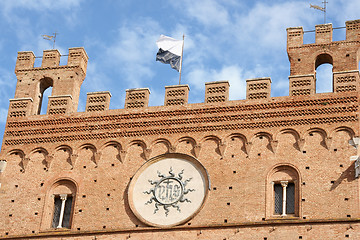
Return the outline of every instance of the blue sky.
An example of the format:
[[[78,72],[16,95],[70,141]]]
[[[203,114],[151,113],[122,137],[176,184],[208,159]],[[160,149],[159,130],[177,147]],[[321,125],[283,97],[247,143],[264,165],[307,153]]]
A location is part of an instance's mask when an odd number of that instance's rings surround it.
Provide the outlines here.
[[[323,12],[309,8],[310,3],[322,6],[322,0],[267,0],[197,0],[123,0],[119,1],[113,0],[0,0],[0,6],[0,127],[1,141],[6,121],[9,99],[14,97],[16,82],[14,71],[18,51],[33,51],[36,56],[42,56],[42,50],[52,49],[52,42],[42,39],[41,34],[50,35],[56,31],[58,35],[56,45],[62,55],[66,55],[70,47],[84,47],[89,56],[87,76],[82,86],[78,112],[84,112],[87,92],[110,91],[112,95],[110,109],[124,108],[125,90],[133,88],[146,87],[151,90],[150,101],[151,106],[163,105],[165,86],[178,84],[178,73],[167,65],[155,61],[157,47],[155,43],[161,34],[180,39],[185,33],[185,43],[183,63],[182,83],[190,86],[189,103],[199,103],[204,101],[204,90],[205,82],[224,80],[230,81],[230,100],[245,99],[246,78],[272,77],[272,96],[288,96],[288,86],[289,64],[286,52],[286,27],[303,26],[304,30],[313,30],[315,25],[323,23]],[[334,27],[344,27],[347,20],[360,19],[360,4],[358,0],[328,0],[327,22],[332,23]],[[331,75],[325,66],[318,70],[318,74],[323,71],[325,80],[317,82],[318,92],[331,91]],[[345,40],[345,30],[334,30],[334,40]],[[314,43],[314,33],[306,33],[305,43]],[[65,65],[67,59],[63,57],[61,63]],[[40,59],[35,66],[40,66]]]

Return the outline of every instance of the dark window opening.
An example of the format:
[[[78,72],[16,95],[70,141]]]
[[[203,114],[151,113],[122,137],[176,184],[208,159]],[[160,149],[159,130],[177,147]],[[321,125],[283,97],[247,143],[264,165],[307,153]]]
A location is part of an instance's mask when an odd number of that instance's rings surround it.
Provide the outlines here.
[[[274,210],[275,214],[280,215],[293,214],[295,214],[295,184],[293,183],[288,183],[286,187],[286,197],[285,202],[283,198],[283,193],[284,187],[280,184],[274,184]],[[283,212],[283,207],[284,201],[286,205],[285,210],[285,214]]]
[[[54,199],[54,208],[52,224],[52,228],[70,228],[70,224],[72,208],[73,197],[72,196],[60,195],[56,195]]]

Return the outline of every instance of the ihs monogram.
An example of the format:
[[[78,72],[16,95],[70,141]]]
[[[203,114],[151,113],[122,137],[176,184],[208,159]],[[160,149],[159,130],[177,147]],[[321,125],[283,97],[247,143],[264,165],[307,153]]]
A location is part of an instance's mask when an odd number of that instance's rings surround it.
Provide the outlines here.
[[[169,207],[177,209],[177,211],[181,212],[179,203],[187,202],[190,203],[192,202],[184,196],[190,192],[196,191],[193,189],[186,189],[187,183],[191,181],[192,178],[187,179],[182,182],[184,170],[183,170],[176,176],[173,172],[172,167],[170,167],[169,175],[165,176],[158,171],[157,174],[160,179],[156,181],[148,180],[151,185],[155,185],[155,187],[149,190],[144,192],[144,194],[152,194],[150,200],[145,203],[146,205],[154,203],[155,207],[154,214],[159,210],[159,207],[163,207],[165,211],[165,215],[168,216],[169,212]]]

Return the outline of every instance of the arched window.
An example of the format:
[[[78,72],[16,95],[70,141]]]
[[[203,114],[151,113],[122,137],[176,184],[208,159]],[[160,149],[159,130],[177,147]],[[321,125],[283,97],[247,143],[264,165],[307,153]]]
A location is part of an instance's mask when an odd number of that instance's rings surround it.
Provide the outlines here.
[[[328,54],[320,54],[316,59],[315,63],[316,75],[316,93],[331,92],[333,92],[333,61],[332,57]]]
[[[276,217],[298,217],[300,208],[299,206],[300,190],[299,179],[299,175],[296,169],[290,166],[286,165],[281,165],[276,167],[270,171],[267,182],[267,218]]]
[[[76,193],[76,185],[72,181],[66,180],[60,180],[53,185],[49,193],[50,198],[49,199],[49,210],[51,217],[51,228],[71,228],[72,217],[73,213],[75,199]]]
[[[40,80],[39,93],[39,105],[38,109],[37,114],[45,114],[46,112],[46,108],[45,104],[43,104],[44,99],[44,95],[46,97],[51,96],[52,89],[53,85],[53,81],[51,78],[47,78],[47,77]],[[45,102],[47,103],[46,99]]]

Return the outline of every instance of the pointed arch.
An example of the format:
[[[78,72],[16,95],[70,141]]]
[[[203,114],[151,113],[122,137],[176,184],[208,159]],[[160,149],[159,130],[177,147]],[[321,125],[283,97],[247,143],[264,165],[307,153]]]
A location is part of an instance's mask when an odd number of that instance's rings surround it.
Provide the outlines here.
[[[242,140],[245,145],[248,141],[245,135],[238,133],[234,133],[232,134],[231,134],[226,137],[225,138],[225,142],[230,141],[234,138],[237,138]]]
[[[13,154],[21,156],[19,157],[23,159],[24,159],[26,155],[24,151],[20,149],[12,149],[14,150],[10,150],[8,153],[8,155],[13,155]]]
[[[155,147],[153,146],[159,143],[163,143],[168,149],[169,151],[172,146],[171,142],[168,140],[164,138],[160,138],[155,140],[150,144],[150,148],[151,148]]]
[[[127,146],[127,150],[130,146],[135,145],[137,145],[142,147],[144,150],[147,149],[147,145],[144,141],[140,140],[135,140],[131,141]]]
[[[64,150],[62,151],[66,150],[69,154],[73,154],[73,149],[68,145],[61,145],[57,147],[56,146],[55,151],[57,151]]]

